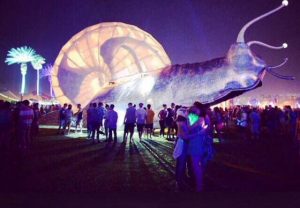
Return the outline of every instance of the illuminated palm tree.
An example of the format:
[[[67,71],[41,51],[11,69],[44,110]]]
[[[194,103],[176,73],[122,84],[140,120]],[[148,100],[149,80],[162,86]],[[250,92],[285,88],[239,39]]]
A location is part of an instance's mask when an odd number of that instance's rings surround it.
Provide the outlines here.
[[[21,93],[22,97],[24,95],[25,87],[25,81],[26,83],[25,77],[27,73],[27,62],[32,62],[35,58],[36,54],[35,50],[29,47],[25,46],[21,47],[15,48],[13,48],[8,51],[7,57],[5,61],[8,65],[16,64],[21,64],[21,66],[20,68],[22,76]]]
[[[47,65],[42,69],[41,74],[41,78],[43,77],[47,77],[50,85],[50,95],[52,99],[54,97],[52,85],[52,79],[53,69],[54,69],[52,65],[50,64]]]
[[[44,67],[42,66],[45,62],[45,58],[44,58],[40,55],[36,55],[34,59],[31,63],[34,69],[37,70],[37,82],[36,89],[37,87],[36,92],[37,96],[39,96],[39,81],[40,77],[39,76],[39,71]]]

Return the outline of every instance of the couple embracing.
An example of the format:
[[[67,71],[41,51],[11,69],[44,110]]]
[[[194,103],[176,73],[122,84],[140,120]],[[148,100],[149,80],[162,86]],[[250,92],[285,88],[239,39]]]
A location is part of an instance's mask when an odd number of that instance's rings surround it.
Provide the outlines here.
[[[176,180],[179,190],[184,190],[186,182],[186,169],[188,169],[188,173],[196,191],[198,192],[203,191],[203,182],[204,168],[209,160],[211,160],[213,156],[212,138],[210,132],[210,118],[206,115],[207,107],[202,104],[198,102],[195,102],[194,105],[189,108],[180,108],[177,113],[176,121],[178,128],[177,140],[174,151],[173,156],[176,160]]]

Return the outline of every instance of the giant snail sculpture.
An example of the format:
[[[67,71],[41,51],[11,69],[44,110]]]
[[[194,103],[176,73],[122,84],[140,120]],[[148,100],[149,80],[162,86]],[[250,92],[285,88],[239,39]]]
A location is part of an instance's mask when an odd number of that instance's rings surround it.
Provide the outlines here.
[[[254,23],[274,13],[288,5],[288,1],[284,0],[280,6],[248,22],[239,32],[236,43],[232,44],[226,56],[199,63],[178,65],[171,65],[169,59],[161,45],[149,34],[134,26],[121,23],[102,23],[88,28],[75,35],[62,49],[56,60],[54,66],[53,87],[58,100],[62,103],[80,103],[84,106],[95,99],[107,102],[124,103],[131,101],[136,102],[151,102],[158,106],[164,103],[174,102],[184,104],[190,104],[196,100],[204,104],[216,104],[239,95],[247,91],[252,90],[262,85],[262,81],[266,72],[283,79],[291,80],[295,77],[280,75],[273,70],[286,64],[287,59],[277,66],[268,66],[264,60],[255,55],[251,49],[251,45],[258,45],[272,49],[281,49],[288,48],[286,42],[280,46],[273,46],[257,41],[245,42],[244,37],[245,31]],[[89,45],[93,41],[93,46]]]

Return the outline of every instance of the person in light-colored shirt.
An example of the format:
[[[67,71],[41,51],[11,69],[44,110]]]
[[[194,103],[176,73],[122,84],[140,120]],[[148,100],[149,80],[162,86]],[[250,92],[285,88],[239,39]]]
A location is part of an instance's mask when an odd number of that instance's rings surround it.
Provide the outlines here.
[[[137,128],[139,136],[140,141],[141,141],[144,127],[146,122],[147,114],[146,110],[143,107],[143,103],[139,103],[139,109],[136,110],[136,118]]]

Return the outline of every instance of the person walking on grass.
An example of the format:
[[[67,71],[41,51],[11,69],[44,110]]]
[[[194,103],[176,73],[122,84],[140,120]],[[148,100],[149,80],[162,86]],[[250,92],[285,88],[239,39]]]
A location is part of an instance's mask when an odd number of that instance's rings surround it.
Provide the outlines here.
[[[142,140],[142,136],[144,128],[146,122],[147,114],[146,110],[143,107],[143,103],[139,103],[139,109],[136,110],[136,120],[138,133],[140,141]]]

